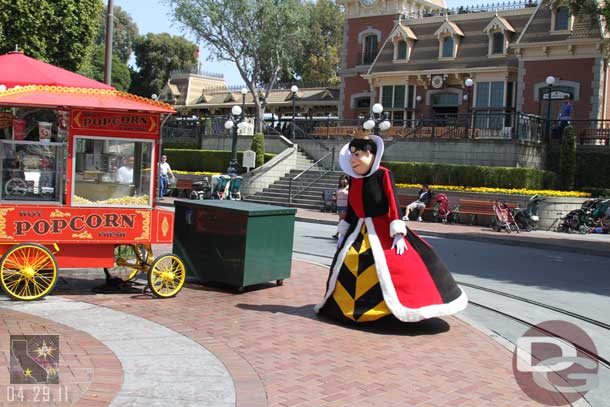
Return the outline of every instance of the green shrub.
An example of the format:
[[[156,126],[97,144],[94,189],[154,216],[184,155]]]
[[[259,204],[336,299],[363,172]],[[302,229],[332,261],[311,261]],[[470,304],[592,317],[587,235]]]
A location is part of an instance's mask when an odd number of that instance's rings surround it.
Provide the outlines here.
[[[256,167],[259,167],[264,164],[265,147],[264,142],[264,133],[258,133],[253,136],[251,146],[251,150],[256,153]]]
[[[226,172],[231,156],[231,151],[206,150],[188,149],[180,149],[164,148],[162,152],[168,156],[168,162],[170,162],[172,169],[186,171],[199,171],[218,172],[222,173]],[[245,170],[241,167],[242,157],[242,152],[238,152],[237,157],[241,173]],[[265,162],[273,158],[276,154],[264,154]]]
[[[385,162],[381,163],[391,170],[397,183],[419,184],[423,183],[441,185],[453,185],[479,187],[546,189],[554,187],[556,175],[552,172],[528,168],[496,167],[469,165],[463,165],[407,162]]]
[[[562,142],[560,151],[559,170],[559,179],[561,187],[566,190],[572,190],[575,185],[576,161],[576,138],[574,126],[567,126],[564,130],[562,137]]]
[[[606,189],[610,188],[610,146],[588,146],[577,146],[576,151],[575,179],[574,183],[575,189],[586,191],[589,189]],[[548,150],[546,165],[546,169],[554,172],[559,173],[560,169],[560,146],[553,146]]]

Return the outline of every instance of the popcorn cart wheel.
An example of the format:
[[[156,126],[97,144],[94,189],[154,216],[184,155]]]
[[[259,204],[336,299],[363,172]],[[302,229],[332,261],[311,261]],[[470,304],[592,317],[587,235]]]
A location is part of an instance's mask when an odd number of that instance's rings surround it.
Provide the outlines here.
[[[133,281],[140,272],[147,274],[148,288],[156,297],[163,298],[169,298],[175,296],[182,288],[184,284],[186,275],[183,261],[177,256],[173,254],[163,254],[154,259],[153,257],[151,245],[117,245],[114,250],[115,256],[115,267],[104,269],[107,278],[115,277],[127,283]]]
[[[36,243],[21,243],[12,247],[5,253],[0,261],[0,284],[4,292],[13,299],[17,300],[28,301],[40,299],[52,291],[56,284],[58,268],[54,254],[44,246]]]

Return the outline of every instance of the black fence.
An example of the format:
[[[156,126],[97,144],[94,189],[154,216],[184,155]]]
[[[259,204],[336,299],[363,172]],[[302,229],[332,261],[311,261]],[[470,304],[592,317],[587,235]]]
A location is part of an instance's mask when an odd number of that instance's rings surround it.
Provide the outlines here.
[[[568,122],[562,122],[555,120],[547,121],[539,116],[513,112],[486,110],[463,114],[451,114],[414,118],[407,120],[394,120],[390,129],[380,133],[384,138],[403,139],[424,139],[503,140],[516,140],[537,143],[560,143],[563,129],[568,124],[576,128],[577,144],[610,146],[610,120],[576,120]],[[294,122],[291,116],[265,121],[264,131],[265,135],[282,135],[290,139],[323,139],[346,138],[368,134],[362,126],[366,118],[351,120],[342,120],[330,117],[295,117]],[[216,116],[203,119],[179,119],[170,121],[162,128],[163,144],[168,146],[196,148],[201,145],[203,138],[214,137],[231,137],[230,133],[224,129],[225,116]]]

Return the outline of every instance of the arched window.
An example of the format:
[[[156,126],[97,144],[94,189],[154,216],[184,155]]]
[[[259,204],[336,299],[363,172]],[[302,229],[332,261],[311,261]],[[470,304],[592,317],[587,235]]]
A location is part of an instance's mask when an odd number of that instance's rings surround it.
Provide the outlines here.
[[[450,58],[454,57],[454,41],[453,37],[449,36],[448,36],[443,39],[442,57],[445,58]]]
[[[556,9],[555,16],[555,31],[568,30],[569,28],[570,12],[569,8],[565,6],[561,6]]]
[[[504,54],[505,50],[504,51],[505,43],[505,37],[503,32],[497,32],[493,34],[492,41],[492,54]]]
[[[365,64],[371,64],[374,60],[377,54],[378,42],[377,35],[367,35],[364,40],[364,49],[362,63]]]
[[[407,42],[403,40],[399,40],[397,46],[397,59],[399,59],[403,60],[407,59],[407,48],[408,50]]]

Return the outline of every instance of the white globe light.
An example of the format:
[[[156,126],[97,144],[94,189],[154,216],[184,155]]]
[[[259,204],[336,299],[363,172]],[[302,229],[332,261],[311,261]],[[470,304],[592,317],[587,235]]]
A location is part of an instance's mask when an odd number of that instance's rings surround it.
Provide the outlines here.
[[[421,102],[422,98],[422,97],[418,95],[416,98],[417,103],[418,102]]]
[[[158,97],[157,94],[153,93],[151,96],[151,99],[156,100],[157,100]]]
[[[468,100],[468,95],[463,95],[463,100],[466,101]]]
[[[241,115],[242,111],[241,107],[237,105],[236,105],[232,107],[231,112],[233,115],[237,116]]]
[[[6,85],[2,84],[0,84],[0,92],[6,91],[7,87],[6,89]]]
[[[383,110],[383,106],[379,103],[375,103],[372,108],[373,113],[378,114],[380,114]]]
[[[375,122],[373,120],[369,119],[363,123],[363,126],[365,130],[370,130],[374,128],[375,124]]]
[[[290,90],[291,90],[292,93],[297,93],[299,89],[298,86],[294,85],[292,85]]]
[[[380,130],[384,131],[389,129],[391,127],[391,123],[387,120],[383,120],[385,121],[381,122],[379,126]]]
[[[244,88],[241,89],[241,93],[242,95],[246,95],[248,93],[248,89],[244,87]]]
[[[224,125],[225,129],[229,130],[234,127],[234,122],[231,120],[227,120]]]
[[[556,81],[555,77],[551,76],[548,76],[546,79],[546,84],[550,86],[554,85]]]
[[[465,81],[465,85],[468,87],[472,87],[474,83],[474,82],[471,78],[467,78]]]

